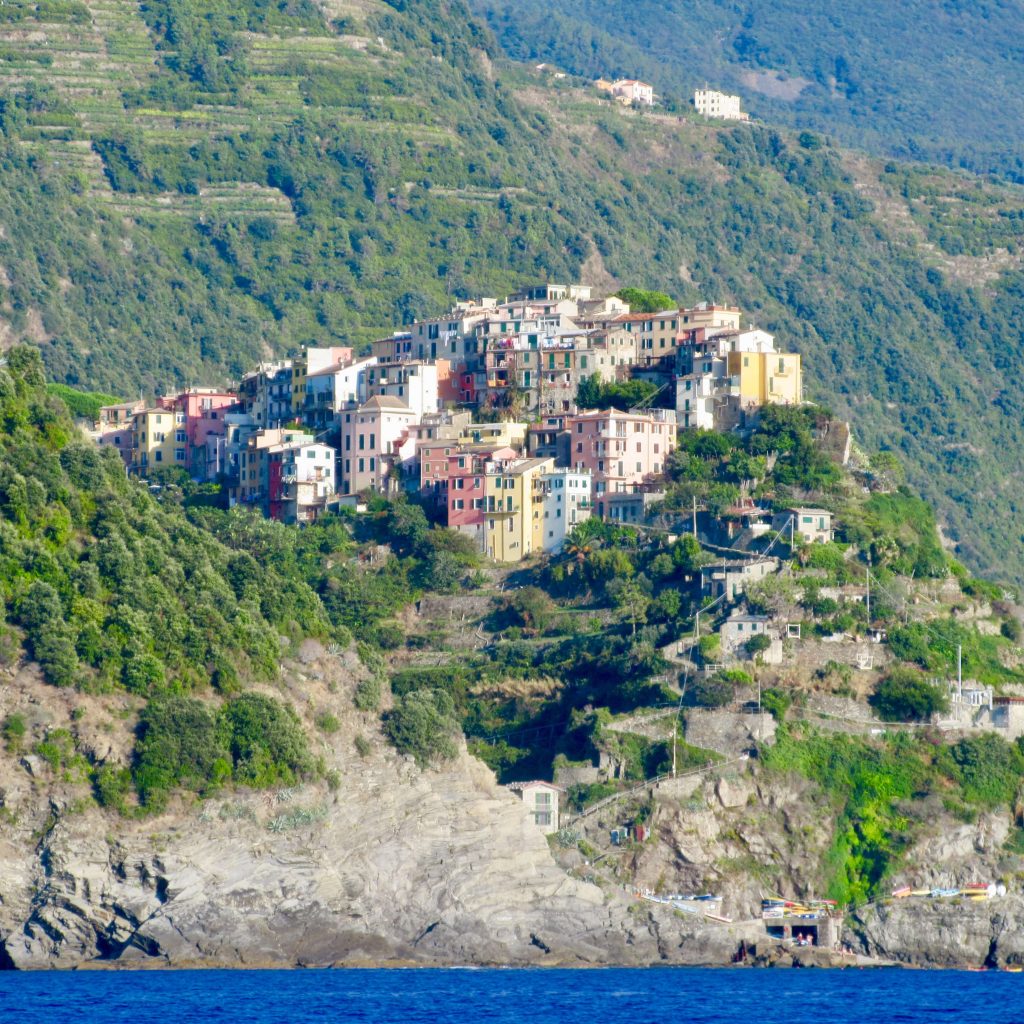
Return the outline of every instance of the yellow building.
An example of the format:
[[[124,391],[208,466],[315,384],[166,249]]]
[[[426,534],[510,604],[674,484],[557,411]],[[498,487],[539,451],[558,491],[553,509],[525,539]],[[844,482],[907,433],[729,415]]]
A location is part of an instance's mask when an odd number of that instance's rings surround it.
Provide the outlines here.
[[[133,440],[132,471],[143,476],[163,467],[180,466],[184,468],[186,464],[187,438],[184,413],[179,413],[172,409],[148,408],[137,412],[132,416]]]
[[[485,551],[492,559],[502,562],[517,562],[542,549],[543,539],[543,510],[544,494],[541,476],[554,468],[554,459],[550,458],[519,460],[508,464],[487,475],[485,485]]]
[[[802,377],[801,356],[796,353],[762,352],[730,352],[727,356],[727,371],[729,376],[738,382],[741,407],[745,409],[770,404],[794,405],[802,403]]]
[[[471,423],[462,430],[456,439],[455,444],[485,444],[497,448],[511,448],[522,452],[526,446],[527,423],[506,421],[493,423]]]

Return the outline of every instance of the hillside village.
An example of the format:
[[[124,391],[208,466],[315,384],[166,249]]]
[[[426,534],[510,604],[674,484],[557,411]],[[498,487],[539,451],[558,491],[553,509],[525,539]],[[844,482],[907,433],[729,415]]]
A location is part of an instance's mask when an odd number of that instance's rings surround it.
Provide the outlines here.
[[[845,733],[876,733],[886,718],[912,729],[929,723],[953,736],[991,732],[1011,741],[1024,734],[1024,679],[1014,653],[1020,624],[1009,594],[972,579],[939,549],[931,512],[899,487],[898,466],[883,454],[871,459],[856,447],[847,425],[804,401],[801,356],[779,348],[771,334],[744,323],[740,309],[711,303],[636,313],[620,296],[596,296],[588,286],[545,283],[500,301],[486,298],[457,304],[443,316],[413,321],[358,358],[351,348],[308,348],[295,358],[257,366],[230,390],[192,388],[157,402],[103,407],[93,436],[120,451],[129,474],[167,481],[181,475],[220,484],[230,506],[255,508],[285,523],[312,524],[331,511],[363,512],[370,501],[407,496],[500,567],[499,580],[525,562],[525,596],[505,600],[495,631],[482,672],[505,650],[504,636],[538,636],[538,623],[587,598],[616,607],[632,629],[632,650],[656,644],[646,667],[602,665],[622,685],[631,674],[654,685],[649,700],[670,704],[654,734],[640,721],[647,768],[612,738],[634,726],[593,727],[584,761],[551,764],[551,747],[513,751],[485,720],[505,717],[498,701],[468,733],[477,753],[511,781],[532,765],[552,782],[516,783],[516,792],[537,804],[536,823],[551,833],[571,789],[582,806],[604,791],[653,774],[659,748],[677,770],[677,743],[660,744],[666,729],[695,756],[736,758],[769,744],[787,713]],[[939,625],[909,625],[911,603]],[[526,726],[538,709],[517,706],[513,719]],[[438,682],[411,667],[408,686]],[[541,647],[537,671],[558,673]]]
[[[481,552],[501,562],[518,562],[534,553],[560,551],[569,533],[593,514],[611,522],[640,523],[664,495],[663,478],[679,429],[749,431],[766,404],[801,405],[803,396],[800,354],[778,351],[770,333],[744,326],[739,308],[708,304],[638,314],[616,296],[593,297],[590,287],[546,284],[526,289],[502,302],[487,298],[458,304],[443,316],[416,322],[372,344],[370,356],[356,357],[351,347],[308,348],[295,358],[256,366],[233,389],[191,388],[150,405],[141,401],[102,408],[94,435],[99,444],[116,447],[131,474],[155,478],[177,469],[197,481],[221,483],[229,503],[255,507],[283,522],[308,523],[328,509],[355,504],[368,494],[417,494],[439,521],[471,537]],[[585,408],[579,400],[621,394],[640,399],[632,408]]]

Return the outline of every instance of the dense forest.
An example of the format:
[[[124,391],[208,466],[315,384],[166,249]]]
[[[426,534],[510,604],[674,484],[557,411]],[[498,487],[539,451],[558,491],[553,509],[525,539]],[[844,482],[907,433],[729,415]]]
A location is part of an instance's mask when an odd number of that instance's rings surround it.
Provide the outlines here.
[[[472,0],[475,10],[485,15],[506,51],[517,60],[553,62],[579,76],[640,77],[652,83],[668,105],[679,108],[704,84],[742,93],[745,108],[767,121],[827,132],[846,143],[891,156],[927,160],[1024,181],[1024,165],[1017,130],[1024,117],[1019,41],[1024,33],[1024,15],[1018,5],[989,0],[974,3],[925,0],[896,4],[878,0],[858,4],[836,0],[811,6],[791,0],[739,4],[717,0],[699,5],[681,0],[554,0]]]
[[[0,224],[0,315],[6,338],[38,344],[49,374],[60,382],[128,397],[188,383],[221,383],[268,354],[335,340],[362,343],[415,315],[436,311],[455,298],[508,292],[526,280],[580,278],[662,290],[679,301],[718,300],[740,303],[752,320],[804,355],[811,394],[848,418],[866,443],[900,452],[912,483],[931,501],[967,563],[1016,580],[1024,577],[1019,531],[1011,526],[1024,500],[1014,454],[1024,440],[1018,317],[1024,283],[1018,242],[1024,195],[1013,187],[903,163],[875,164],[834,148],[819,134],[700,124],[696,119],[619,112],[578,90],[502,64],[493,39],[458,2],[369,3],[329,22],[310,4],[201,4],[179,0],[101,16],[86,3],[24,5],[2,45],[11,74],[0,102]],[[66,54],[79,51],[83,32],[97,52],[92,78],[114,67],[108,86],[84,88]],[[25,21],[45,38],[25,43]]]

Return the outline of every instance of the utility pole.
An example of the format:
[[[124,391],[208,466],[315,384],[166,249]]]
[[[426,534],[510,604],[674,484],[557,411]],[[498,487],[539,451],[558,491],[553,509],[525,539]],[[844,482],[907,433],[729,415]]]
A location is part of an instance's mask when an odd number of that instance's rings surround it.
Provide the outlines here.
[[[957,665],[958,687],[958,696],[962,702],[963,690],[962,667],[962,645],[958,644],[957,647]]]
[[[692,512],[693,534],[695,539],[699,542],[697,526],[697,500],[695,494],[692,497]]]
[[[870,629],[871,619],[871,608],[870,577],[870,566],[871,564],[870,553],[868,553],[867,560],[868,563],[866,569],[866,599],[867,621],[868,626]]]

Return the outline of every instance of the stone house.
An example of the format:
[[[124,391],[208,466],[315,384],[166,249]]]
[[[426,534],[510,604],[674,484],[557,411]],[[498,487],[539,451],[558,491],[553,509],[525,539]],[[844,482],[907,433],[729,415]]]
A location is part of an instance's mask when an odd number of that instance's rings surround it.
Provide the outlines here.
[[[560,786],[544,781],[513,782],[505,787],[520,797],[530,810],[535,824],[547,834],[555,832],[559,829],[559,799],[564,790]]]

